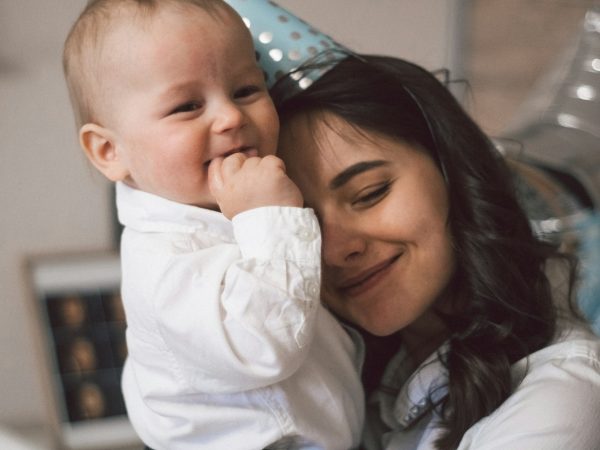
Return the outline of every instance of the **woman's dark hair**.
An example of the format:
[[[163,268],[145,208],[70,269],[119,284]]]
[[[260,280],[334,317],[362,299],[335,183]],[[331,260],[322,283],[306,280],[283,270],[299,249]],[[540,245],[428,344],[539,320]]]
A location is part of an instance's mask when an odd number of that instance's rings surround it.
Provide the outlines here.
[[[435,76],[418,66],[400,59],[380,56],[350,55],[335,65],[303,92],[290,97],[283,96],[289,86],[283,83],[272,92],[282,123],[299,114],[332,113],[362,130],[375,132],[423,148],[436,162],[446,181],[450,204],[448,220],[457,261],[457,270],[449,287],[454,306],[451,313],[438,313],[449,329],[449,351],[440,356],[448,372],[448,393],[437,405],[445,431],[437,443],[439,449],[451,449],[457,446],[468,428],[500,406],[512,391],[510,367],[514,362],[547,345],[555,335],[558,312],[552,299],[550,283],[545,273],[548,258],[565,259],[570,270],[570,297],[575,263],[547,242],[538,239],[533,235],[528,218],[518,202],[510,170],[490,140],[467,114],[455,98]]]

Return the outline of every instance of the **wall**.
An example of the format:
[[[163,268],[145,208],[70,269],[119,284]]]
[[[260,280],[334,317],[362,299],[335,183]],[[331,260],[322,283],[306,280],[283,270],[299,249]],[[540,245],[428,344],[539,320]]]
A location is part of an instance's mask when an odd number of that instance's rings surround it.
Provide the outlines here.
[[[446,66],[458,72],[461,68],[459,45],[462,29],[460,23],[465,2],[457,0],[421,0],[417,2],[408,0],[279,0],[278,4],[289,9],[342,44],[358,52],[385,54],[397,56],[412,60],[432,70]]]
[[[0,384],[2,391],[0,406],[0,422],[17,425],[45,422],[43,385],[35,352],[34,335],[27,307],[29,301],[22,264],[30,255],[111,248],[111,202],[109,185],[89,168],[77,147],[75,131],[61,71],[60,58],[62,43],[71,24],[86,0],[17,0],[0,3],[0,209],[3,213],[0,222],[1,247],[0,258]],[[457,71],[460,66],[456,51],[458,8],[459,0],[300,0],[283,0],[279,3],[349,47],[358,51],[391,54],[411,58],[432,69],[448,65]]]
[[[67,0],[44,2],[33,0],[19,0],[0,4],[0,151],[2,163],[0,167],[0,208],[3,212],[0,222],[1,247],[0,258],[0,301],[3,309],[0,318],[0,384],[2,391],[0,406],[0,422],[18,423],[42,420],[42,393],[27,307],[28,301],[23,264],[28,255],[52,252],[104,248],[110,246],[110,230],[108,185],[99,178],[92,176],[76,147],[74,126],[62,77],[60,62],[61,45],[68,27],[85,1]]]

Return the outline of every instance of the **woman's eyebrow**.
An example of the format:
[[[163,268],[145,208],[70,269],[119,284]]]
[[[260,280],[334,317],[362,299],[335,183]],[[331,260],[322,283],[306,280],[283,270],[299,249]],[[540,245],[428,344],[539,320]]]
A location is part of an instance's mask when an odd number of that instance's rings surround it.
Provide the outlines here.
[[[354,177],[366,171],[371,170],[378,167],[389,164],[387,161],[381,160],[375,160],[371,161],[366,161],[360,162],[350,166],[341,172],[333,178],[329,184],[329,188],[332,190],[338,189],[349,181]]]

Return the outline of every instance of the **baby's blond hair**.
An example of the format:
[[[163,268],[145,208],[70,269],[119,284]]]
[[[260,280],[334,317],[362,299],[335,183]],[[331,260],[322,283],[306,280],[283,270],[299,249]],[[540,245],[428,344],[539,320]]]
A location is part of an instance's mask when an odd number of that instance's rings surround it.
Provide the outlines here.
[[[222,13],[232,13],[236,15],[235,11],[222,0],[90,0],[72,27],[65,42],[63,53],[63,68],[71,102],[74,111],[77,129],[86,123],[98,123],[102,125],[101,110],[101,100],[106,101],[106,88],[103,84],[102,65],[104,54],[103,44],[117,21],[128,20],[132,21],[150,17],[154,13],[165,6],[176,7],[194,6],[214,15]]]

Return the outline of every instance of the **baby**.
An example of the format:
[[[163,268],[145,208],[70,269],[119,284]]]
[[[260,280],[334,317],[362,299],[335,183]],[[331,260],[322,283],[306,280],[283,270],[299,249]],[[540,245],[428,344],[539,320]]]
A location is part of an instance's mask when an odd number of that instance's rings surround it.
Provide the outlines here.
[[[275,156],[278,136],[278,119],[256,60],[251,36],[238,14],[221,0],[101,0],[89,2],[66,39],[64,55],[65,73],[79,128],[80,144],[93,165],[115,184],[119,221],[125,226],[121,242],[122,292],[127,321],[128,357],[123,371],[122,387],[130,421],[145,444],[154,449],[218,449],[313,448],[346,450],[358,446],[363,418],[363,396],[358,373],[359,356],[348,334],[320,304],[320,228],[312,210],[304,208],[299,188],[287,177],[282,161]]]

